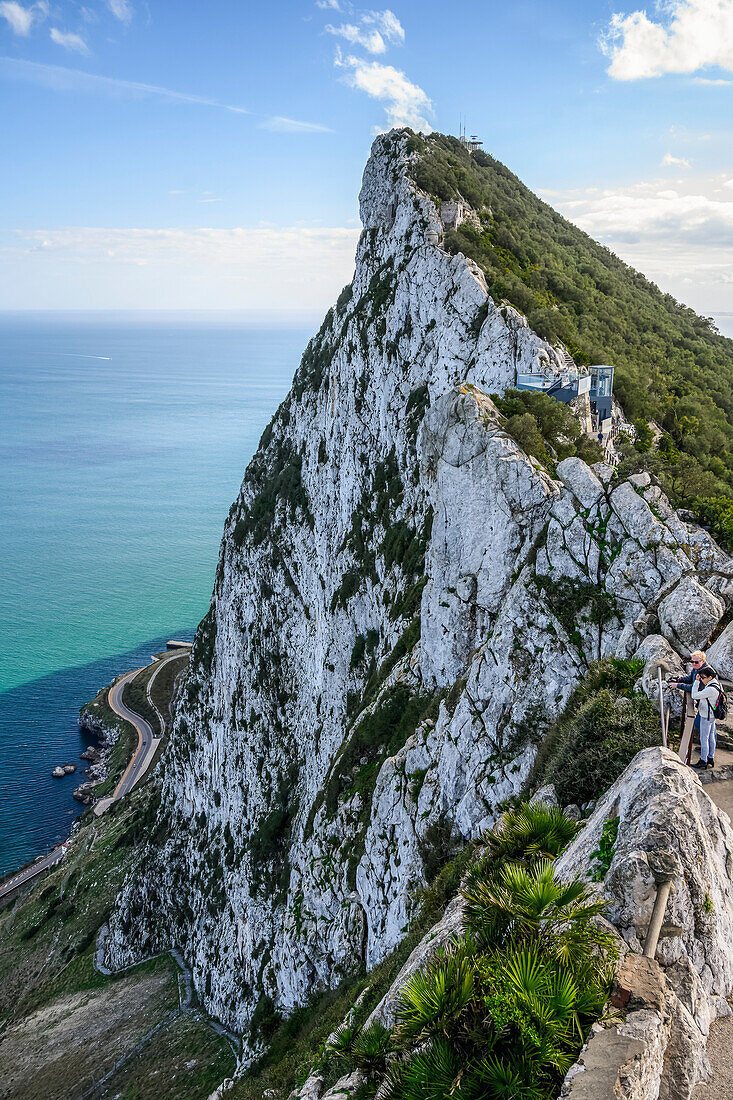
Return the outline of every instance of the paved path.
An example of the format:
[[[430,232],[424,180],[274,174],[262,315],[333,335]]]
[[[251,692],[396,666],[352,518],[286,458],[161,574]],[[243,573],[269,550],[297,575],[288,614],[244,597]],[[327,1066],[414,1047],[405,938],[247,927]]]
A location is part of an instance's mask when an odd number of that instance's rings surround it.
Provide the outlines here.
[[[710,1029],[706,1050],[711,1066],[713,1075],[709,1081],[698,1084],[693,1093],[693,1100],[730,1100],[733,1093],[733,1017],[724,1017],[713,1022]]]
[[[100,799],[94,806],[93,811],[96,816],[101,816],[112,802],[129,793],[143,778],[151,764],[163,737],[156,737],[148,721],[128,707],[122,700],[123,689],[144,669],[134,669],[118,679],[108,692],[108,702],[113,711],[133,725],[138,734],[138,745],[132,758],[112,796]],[[0,900],[37,876],[60,862],[65,854],[67,843],[56,847],[44,856],[0,885]],[[150,686],[163,665],[182,656],[181,652],[175,652],[157,662],[158,666],[149,681],[147,694],[150,702],[159,718],[162,732],[165,727],[164,719],[150,697]]]
[[[130,792],[146,771],[160,742],[160,738],[156,738],[149,722],[126,705],[122,700],[123,688],[134,679],[144,669],[136,669],[119,678],[109,690],[108,701],[111,709],[135,728],[138,734],[138,746],[111,799],[116,800]]]
[[[0,887],[0,899],[9,894],[22,885],[31,880],[36,876],[54,866],[61,861],[65,853],[68,844],[64,843],[54,848],[47,854],[41,857],[28,867],[9,878]]]

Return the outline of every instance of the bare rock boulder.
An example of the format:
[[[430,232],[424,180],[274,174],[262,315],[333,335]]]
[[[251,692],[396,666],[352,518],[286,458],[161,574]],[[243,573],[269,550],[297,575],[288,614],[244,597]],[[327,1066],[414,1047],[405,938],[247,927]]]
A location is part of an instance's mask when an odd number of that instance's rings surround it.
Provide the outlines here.
[[[606,819],[620,819],[612,863],[598,892],[609,902],[608,916],[632,949],[641,953],[657,892],[655,873],[660,853],[670,853],[678,863],[655,956],[664,967],[668,992],[665,1003],[632,1013],[619,1031],[627,1031],[632,1019],[641,1045],[634,1064],[647,1066],[639,1080],[615,1095],[643,1100],[687,1100],[706,1071],[705,1043],[711,1019],[730,1012],[726,1000],[733,988],[733,836],[730,820],[709,798],[696,775],[669,750],[654,748],[640,751],[617,782],[600,799],[587,825],[556,863],[560,877],[587,876],[594,866],[591,854],[597,846]],[[591,1084],[591,1077],[578,1081],[572,1097],[581,1097],[580,1084]]]
[[[703,646],[723,615],[725,608],[723,601],[704,586],[693,576],[685,576],[679,582],[664,598],[659,605],[658,611],[661,633],[674,647],[687,656],[695,649]]]
[[[663,696],[665,705],[669,705],[672,715],[680,716],[682,708],[682,697],[679,691],[667,688],[666,683],[667,678],[686,675],[682,660],[665,638],[658,634],[648,635],[632,656],[636,659],[644,661],[644,668],[640,678],[636,685],[636,690],[641,690],[657,705],[659,701],[659,680],[658,673],[661,668],[663,684]]]
[[[709,663],[719,675],[727,679],[733,679],[733,623],[729,623],[707,652],[707,658]]]

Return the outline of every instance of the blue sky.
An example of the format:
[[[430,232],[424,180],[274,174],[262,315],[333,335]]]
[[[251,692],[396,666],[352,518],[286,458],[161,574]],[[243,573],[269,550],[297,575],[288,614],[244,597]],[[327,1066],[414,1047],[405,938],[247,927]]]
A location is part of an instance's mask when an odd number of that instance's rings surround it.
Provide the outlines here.
[[[325,309],[351,273],[358,226],[357,193],[373,133],[397,122],[456,134],[461,113],[489,150],[556,207],[683,300],[706,312],[733,310],[733,0],[669,0],[643,10],[610,2],[468,0],[452,8],[434,0],[394,0],[391,7],[359,7],[344,0],[281,0],[267,6],[220,0],[204,5],[188,0],[0,0],[0,139],[5,155],[0,181],[0,295],[5,308]]]

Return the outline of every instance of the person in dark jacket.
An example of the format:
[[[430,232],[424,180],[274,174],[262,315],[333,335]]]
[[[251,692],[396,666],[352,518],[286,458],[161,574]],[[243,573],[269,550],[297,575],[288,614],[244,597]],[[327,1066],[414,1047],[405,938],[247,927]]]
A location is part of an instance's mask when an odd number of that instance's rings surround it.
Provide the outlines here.
[[[669,686],[673,688],[677,688],[683,691],[692,693],[692,688],[699,674],[700,670],[706,663],[706,655],[704,651],[696,650],[691,655],[692,670],[684,677],[673,678],[668,681]]]
[[[667,681],[670,688],[676,688],[684,692],[692,693],[693,687],[701,670],[706,664],[706,655],[704,651],[696,650],[691,655],[692,670],[684,677],[673,678]],[[694,723],[694,729],[699,736],[700,730],[700,714],[698,709]]]

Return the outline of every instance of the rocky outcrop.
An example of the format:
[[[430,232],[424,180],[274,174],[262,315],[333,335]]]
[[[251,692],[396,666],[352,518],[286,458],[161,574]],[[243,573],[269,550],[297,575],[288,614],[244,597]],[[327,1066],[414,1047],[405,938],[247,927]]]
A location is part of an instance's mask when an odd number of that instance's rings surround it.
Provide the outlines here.
[[[711,647],[707,651],[707,661],[715,669],[719,676],[729,680],[733,679],[733,623],[729,623],[723,630]]]
[[[678,864],[656,953],[664,969],[664,992],[651,1015],[647,1004],[639,1038],[644,1044],[646,1064],[641,1091],[620,1092],[620,1096],[688,1100],[695,1083],[706,1073],[705,1045],[710,1023],[716,1016],[730,1014],[727,999],[733,989],[733,831],[728,816],[716,807],[691,769],[685,767],[676,755],[663,749],[649,749],[639,754],[616,784],[603,796],[582,833],[556,863],[561,877],[587,874],[605,821],[618,816],[619,822],[613,860],[598,892],[609,902],[608,916],[633,951],[642,951],[657,891],[653,866],[660,853],[672,853]],[[578,1097],[584,1092],[569,1091],[563,1095]]]
[[[561,1100],[593,1100],[607,1096],[622,1100],[689,1100],[696,1083],[708,1074],[705,1045],[710,1022],[719,1014],[730,1014],[725,998],[733,988],[733,958],[730,951],[733,917],[733,833],[728,816],[719,810],[704,791],[697,776],[672,753],[659,748],[642,751],[602,799],[588,822],[555,865],[560,878],[590,875],[603,823],[613,816],[620,819],[613,861],[597,891],[608,903],[613,925],[598,917],[617,938],[619,960],[606,1017],[593,1026],[577,1062],[567,1074],[560,1094]],[[460,896],[451,902],[441,920],[423,937],[364,1026],[376,1021],[390,1028],[394,1022],[394,1007],[405,982],[463,930]],[[670,850],[675,876],[655,960],[641,954],[656,892],[654,872]],[[323,1079],[313,1074],[293,1097],[319,1096]],[[550,791],[537,791],[534,800],[549,799]]]
[[[85,735],[95,737],[99,747],[90,746],[80,754],[80,758],[90,762],[85,771],[87,778],[73,793],[74,798],[88,805],[94,802],[94,788],[107,778],[109,761],[113,747],[119,738],[120,730],[118,725],[106,725],[97,715],[90,713],[89,705],[80,711],[78,722],[80,732]]]
[[[528,328],[525,318],[488,298],[484,277],[472,261],[441,251],[442,226],[436,207],[410,182],[407,135],[395,133],[378,137],[364,175],[356,275],[307,349],[288,396],[267,428],[226,523],[210,611],[199,628],[166,757],[156,838],[121,892],[107,944],[107,962],[118,967],[172,943],[182,947],[205,1007],[233,1028],[246,1031],[256,1005],[267,996],[286,1011],[360,962],[371,968],[400,942],[411,916],[414,892],[431,862],[493,823],[498,805],[525,783],[541,736],[596,657],[633,654],[660,623],[657,603],[694,572],[698,583],[724,556],[706,533],[681,519],[652,484],[616,483],[611,468],[566,458],[554,476],[513,442],[489,395],[514,384],[516,372],[557,360],[558,352]],[[664,603],[665,630],[686,642],[693,627],[690,598]],[[697,601],[712,622],[720,593]]]

